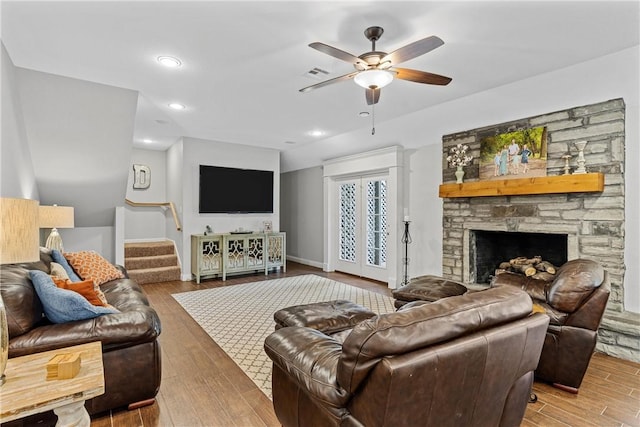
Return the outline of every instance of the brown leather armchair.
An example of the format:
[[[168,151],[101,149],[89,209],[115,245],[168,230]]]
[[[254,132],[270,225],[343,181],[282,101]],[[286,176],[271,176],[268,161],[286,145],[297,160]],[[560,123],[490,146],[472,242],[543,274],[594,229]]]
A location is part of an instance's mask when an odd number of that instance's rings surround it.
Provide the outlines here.
[[[503,273],[495,276],[491,284],[492,288],[507,285],[525,290],[531,297],[535,308],[547,314],[550,320],[539,364],[535,374],[536,378],[551,383],[556,387],[573,393],[577,393],[587,369],[597,342],[597,331],[604,313],[610,293],[610,286],[607,273],[599,263],[584,259],[576,259],[568,262],[559,269],[554,280],[550,282],[532,279],[515,273]]]
[[[530,395],[534,370],[537,365],[549,319],[540,313],[532,314],[532,302],[526,293],[511,287],[499,288],[442,299],[432,303],[412,302],[397,312],[375,316],[356,325],[341,343],[336,337],[308,327],[292,326],[278,329],[265,340],[265,351],[273,361],[273,403],[277,417],[283,426],[440,426],[516,426],[520,424]]]

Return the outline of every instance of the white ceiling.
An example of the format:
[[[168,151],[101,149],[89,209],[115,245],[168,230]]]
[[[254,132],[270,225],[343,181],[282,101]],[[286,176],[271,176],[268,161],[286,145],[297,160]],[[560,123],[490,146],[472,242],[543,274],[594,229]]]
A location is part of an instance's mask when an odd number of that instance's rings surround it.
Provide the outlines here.
[[[385,126],[383,122],[452,100],[619,51],[639,44],[639,1],[580,1],[477,1],[411,2],[389,1],[254,1],[76,1],[62,2],[2,1],[2,40],[16,66],[139,91],[133,145],[139,148],[165,149],[182,136],[272,148],[284,151],[308,149],[359,129],[371,129],[371,118],[360,118],[357,113],[371,110],[366,104],[363,90],[350,80],[302,94],[298,89],[318,82],[305,74],[315,66],[332,72],[330,78],[353,71],[352,66],[307,47],[310,42],[320,41],[359,56],[372,48],[362,32],[371,25],[382,26],[385,31],[376,49],[389,52],[418,39],[437,34],[446,44],[401,66],[446,75],[454,79],[448,86],[431,86],[398,80],[382,90],[380,103],[375,106],[376,127]],[[155,61],[159,55],[177,56],[184,64],[178,69],[166,69]],[[352,142],[354,152],[367,150],[367,140]],[[173,101],[187,105],[185,111],[173,111],[166,106]],[[309,135],[312,129],[325,132],[320,138]],[[156,141],[153,145],[143,144],[145,137]],[[403,135],[393,135],[396,142],[404,140]],[[324,159],[333,157],[330,151],[323,152]]]

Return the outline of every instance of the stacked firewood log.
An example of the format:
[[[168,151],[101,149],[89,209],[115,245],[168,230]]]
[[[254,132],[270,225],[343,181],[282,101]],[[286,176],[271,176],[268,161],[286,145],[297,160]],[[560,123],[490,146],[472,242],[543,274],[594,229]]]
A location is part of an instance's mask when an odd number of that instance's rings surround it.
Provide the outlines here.
[[[528,277],[541,280],[548,281],[554,280],[557,268],[550,262],[543,260],[541,256],[535,256],[531,258],[520,256],[501,263],[494,273],[498,275],[505,272],[513,272],[523,274]]]

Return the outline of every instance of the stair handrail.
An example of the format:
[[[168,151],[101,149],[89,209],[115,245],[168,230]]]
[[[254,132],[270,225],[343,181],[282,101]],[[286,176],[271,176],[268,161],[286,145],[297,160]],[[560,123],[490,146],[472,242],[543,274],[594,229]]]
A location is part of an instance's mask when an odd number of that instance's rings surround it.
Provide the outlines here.
[[[170,201],[166,202],[135,202],[125,198],[125,202],[129,205],[135,207],[160,207],[169,206],[172,213],[175,224],[178,231],[182,230],[180,222],[178,218],[174,203]]]

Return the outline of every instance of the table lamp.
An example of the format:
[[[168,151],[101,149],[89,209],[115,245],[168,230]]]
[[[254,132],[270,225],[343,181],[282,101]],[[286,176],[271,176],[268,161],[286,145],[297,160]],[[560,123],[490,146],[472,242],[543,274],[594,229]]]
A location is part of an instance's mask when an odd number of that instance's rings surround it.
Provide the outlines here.
[[[0,198],[1,221],[0,226],[0,265],[24,262],[33,262],[39,260],[39,232],[38,228],[39,218],[38,207],[40,203],[36,200],[5,198]],[[8,358],[8,327],[5,308],[0,293],[0,387],[5,381],[5,370]]]
[[[50,249],[56,249],[62,252],[64,251],[62,239],[57,229],[60,228],[74,228],[74,208],[70,207],[53,205],[54,206],[39,206],[39,228],[52,228],[51,232],[46,241],[45,246]]]

